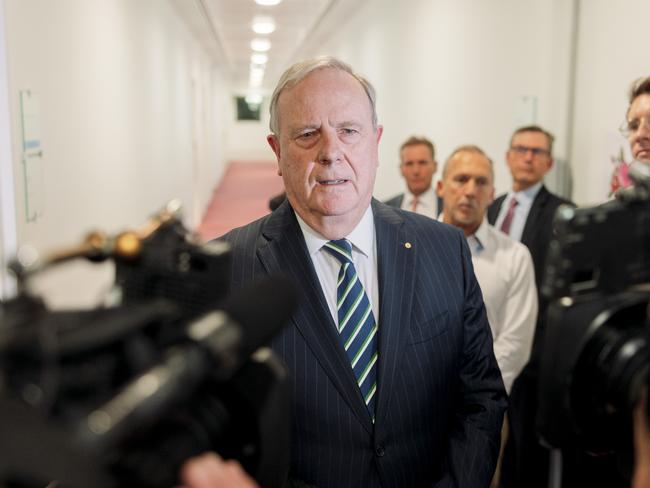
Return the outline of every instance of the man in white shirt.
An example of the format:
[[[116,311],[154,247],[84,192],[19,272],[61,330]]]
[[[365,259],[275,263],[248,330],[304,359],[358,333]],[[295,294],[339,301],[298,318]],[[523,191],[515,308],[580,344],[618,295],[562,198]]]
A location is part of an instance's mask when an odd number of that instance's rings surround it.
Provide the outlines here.
[[[407,186],[407,191],[392,198],[384,203],[397,208],[410,211],[436,219],[441,210],[441,203],[435,193],[432,183],[433,176],[437,170],[437,164],[435,160],[435,149],[433,143],[428,138],[412,136],[400,146],[400,170]]]
[[[445,164],[442,178],[438,183],[438,194],[443,200],[443,214],[441,220],[462,229],[467,239],[472,255],[474,270],[482,291],[494,340],[494,352],[501,371],[507,392],[529,358],[537,315],[538,306],[532,259],[528,250],[524,245],[510,238],[490,225],[485,217],[488,205],[492,202],[494,194],[492,163],[480,148],[473,146],[461,146],[452,153]]]

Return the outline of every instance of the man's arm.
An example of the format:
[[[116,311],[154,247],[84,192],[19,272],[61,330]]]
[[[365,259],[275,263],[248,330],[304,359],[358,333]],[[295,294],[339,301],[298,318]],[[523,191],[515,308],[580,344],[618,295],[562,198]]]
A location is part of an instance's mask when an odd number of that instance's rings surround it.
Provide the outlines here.
[[[512,249],[512,257],[513,273],[508,284],[508,293],[503,309],[499,314],[501,321],[499,334],[494,341],[494,354],[501,369],[503,381],[507,392],[509,392],[515,379],[519,374],[529,359],[534,335],[538,309],[538,302],[533,263],[529,251],[522,245]]]
[[[465,284],[463,323],[463,351],[460,359],[457,380],[459,384],[455,404],[455,420],[449,434],[446,476],[435,485],[437,488],[448,487],[485,487],[489,486],[497,462],[503,417],[507,404],[507,397],[493,350],[492,337],[480,290],[474,274],[467,245],[463,237],[461,245],[462,262]]]

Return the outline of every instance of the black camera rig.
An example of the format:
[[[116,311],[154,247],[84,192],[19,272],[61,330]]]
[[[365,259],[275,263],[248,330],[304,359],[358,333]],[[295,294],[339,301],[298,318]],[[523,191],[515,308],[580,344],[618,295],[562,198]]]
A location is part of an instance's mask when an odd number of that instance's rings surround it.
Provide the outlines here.
[[[0,486],[42,487],[53,481],[72,488],[131,486],[167,488],[176,484],[180,465],[189,457],[211,450],[238,461],[265,487],[281,486],[288,470],[289,442],[289,404],[284,367],[265,345],[286,322],[296,304],[291,284],[279,278],[259,283],[236,294],[229,295],[230,266],[229,247],[223,243],[201,244],[185,229],[179,217],[179,206],[173,202],[137,231],[108,236],[93,232],[79,246],[30,262],[15,262],[11,266],[18,280],[19,295],[0,305]],[[81,257],[94,261],[113,260],[115,264],[115,284],[122,298],[118,305],[90,310],[51,311],[30,289],[30,279],[44,269]]]
[[[552,302],[549,308],[541,358],[538,421],[538,428],[543,439],[552,447],[578,449],[593,453],[631,452],[631,413],[644,386],[648,385],[650,366],[650,330],[648,316],[650,300],[650,166],[636,161],[630,169],[635,186],[625,190],[614,200],[599,206],[587,208],[560,207],[556,215],[554,240],[550,243],[543,293]]]

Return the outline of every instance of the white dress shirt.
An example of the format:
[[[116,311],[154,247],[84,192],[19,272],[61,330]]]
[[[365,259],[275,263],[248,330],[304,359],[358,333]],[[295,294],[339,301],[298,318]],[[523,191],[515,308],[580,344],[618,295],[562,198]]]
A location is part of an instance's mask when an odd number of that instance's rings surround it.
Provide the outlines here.
[[[418,197],[418,203],[415,212],[416,213],[427,216],[433,219],[437,219],[438,215],[442,209],[438,209],[438,198],[432,186],[419,196]],[[412,211],[415,196],[407,189],[404,194],[401,206],[402,210]]]
[[[467,238],[471,252],[475,274],[481,289],[493,337],[494,352],[501,371],[505,387],[509,394],[513,382],[528,361],[531,350],[538,309],[538,300],[532,258],[526,246],[512,239],[493,227],[484,219],[481,225],[474,235]]]
[[[539,182],[525,190],[517,192],[510,191],[507,195],[502,204],[497,218],[494,225],[495,228],[500,229],[509,207],[512,199],[516,197],[517,203],[508,235],[513,239],[520,242],[528,215],[534,200],[542,186],[542,182]]]
[[[359,278],[369,299],[376,322],[378,325],[379,311],[379,291],[377,273],[377,258],[374,220],[371,206],[369,206],[361,220],[346,238],[352,243],[352,258]],[[313,229],[296,214],[297,219],[303,234],[306,245],[335,324],[338,325],[337,297],[337,288],[338,274],[341,266],[340,261],[322,248],[329,240],[324,237]]]

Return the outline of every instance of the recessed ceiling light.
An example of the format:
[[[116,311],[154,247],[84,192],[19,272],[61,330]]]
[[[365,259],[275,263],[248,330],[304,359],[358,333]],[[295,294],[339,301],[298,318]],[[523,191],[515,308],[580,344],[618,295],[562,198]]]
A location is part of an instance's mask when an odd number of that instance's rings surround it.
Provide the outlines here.
[[[271,43],[268,39],[260,38],[256,38],[251,41],[251,49],[254,51],[260,52],[264,52],[269,51],[271,47]]]
[[[271,17],[255,17],[253,21],[252,28],[255,33],[260,34],[268,34],[273,33],[276,27],[274,21]]]
[[[255,0],[255,1],[258,5],[267,6],[274,6],[279,4],[283,0]]]
[[[268,56],[266,54],[262,53],[253,53],[251,56],[251,62],[257,65],[262,65],[266,64],[268,60]]]

